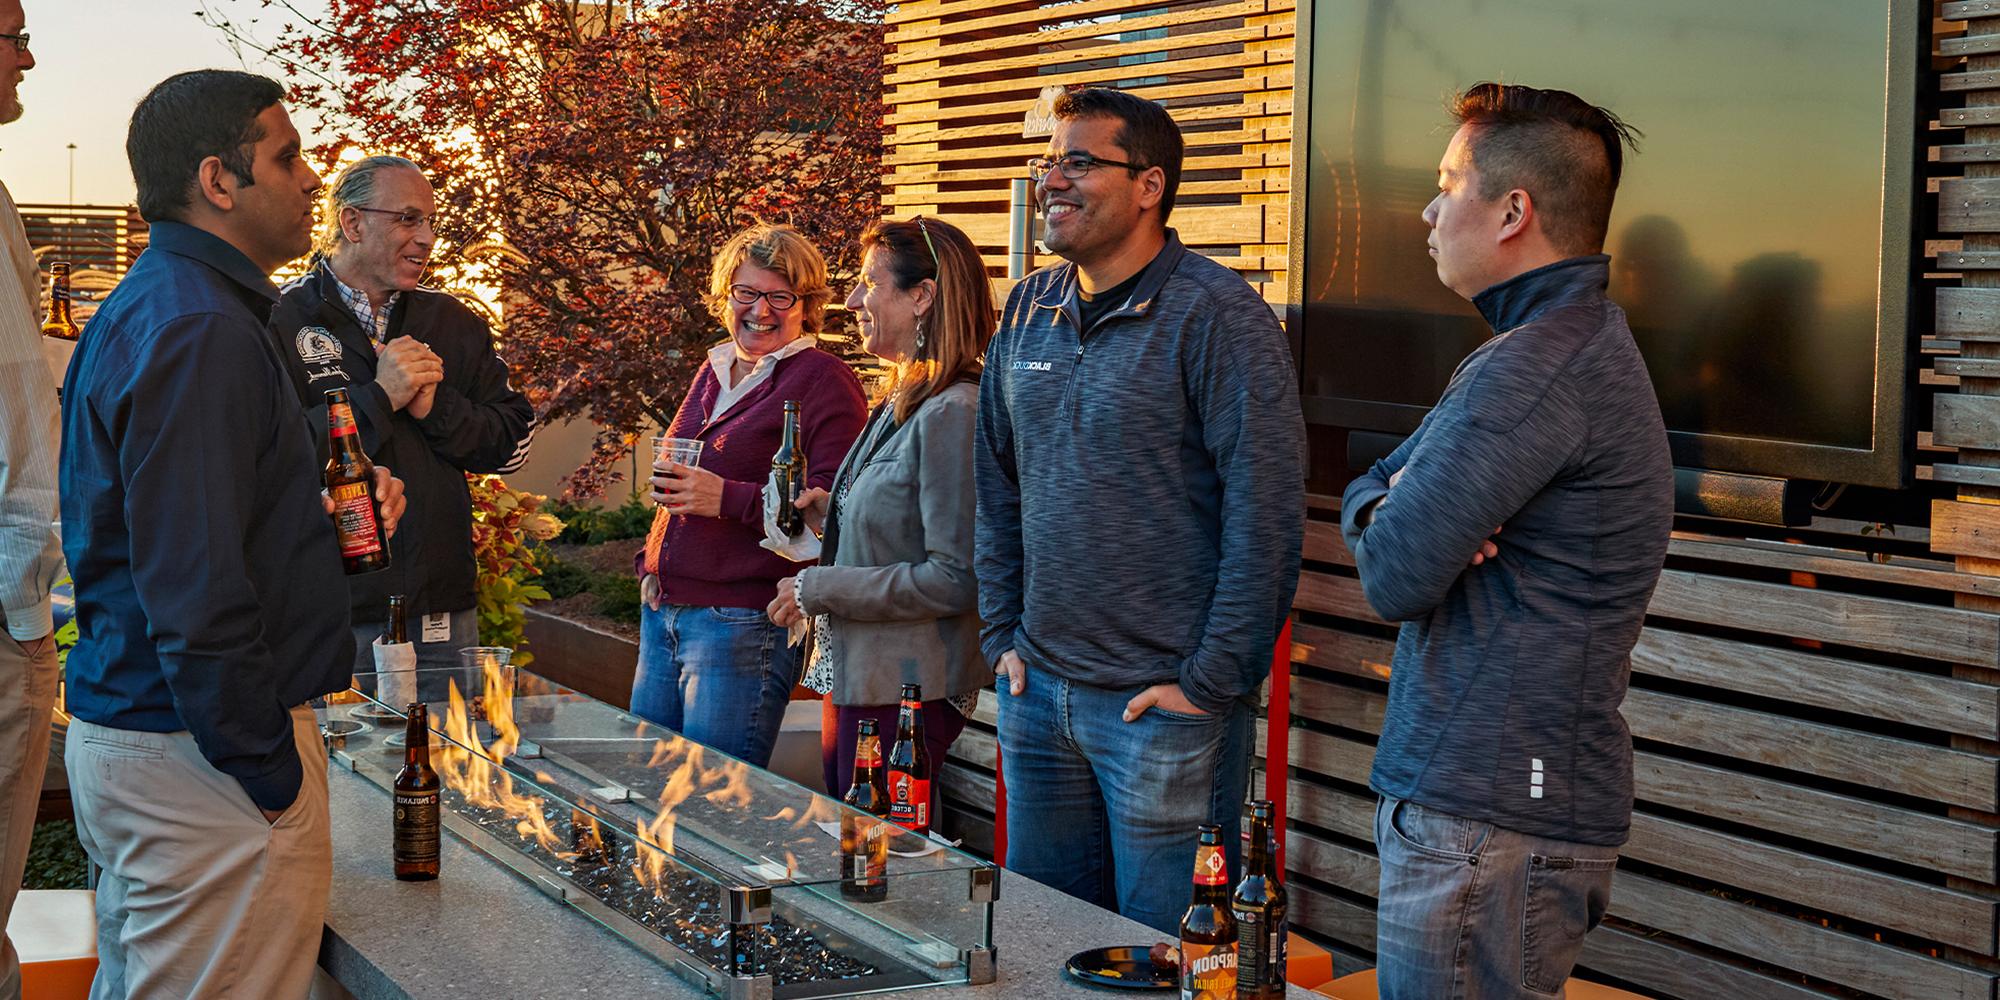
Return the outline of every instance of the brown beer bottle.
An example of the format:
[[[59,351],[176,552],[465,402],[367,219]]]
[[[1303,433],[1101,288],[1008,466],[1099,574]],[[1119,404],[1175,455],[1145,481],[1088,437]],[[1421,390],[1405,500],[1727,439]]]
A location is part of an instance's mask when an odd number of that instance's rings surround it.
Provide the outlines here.
[[[932,821],[929,813],[932,764],[924,740],[920,685],[905,683],[902,687],[896,739],[888,758],[889,819],[898,825],[920,835],[927,835]]]
[[[1276,869],[1275,832],[1275,809],[1271,800],[1252,801],[1243,876],[1231,899],[1231,909],[1238,926],[1239,949],[1237,997],[1241,1000],[1263,1000],[1284,997],[1286,979],[1288,922],[1286,893]]]
[[[784,414],[781,441],[772,459],[772,469],[777,484],[778,504],[775,516],[777,527],[788,537],[798,536],[805,527],[803,512],[795,506],[795,502],[805,488],[807,473],[804,450],[799,438],[799,401],[785,400],[783,410]]]
[[[385,644],[408,644],[406,616],[406,597],[398,594],[388,597],[388,624],[383,640]]]
[[[49,313],[40,331],[44,336],[76,342],[80,336],[80,327],[74,322],[71,311],[70,262],[58,260],[50,263],[51,280]]]
[[[429,732],[427,706],[416,701],[407,708],[405,763],[394,779],[393,846],[395,876],[398,880],[417,881],[437,879],[439,873],[440,843],[440,781],[429,760]]]
[[[1228,874],[1220,826],[1204,823],[1198,827],[1198,844],[1193,873],[1193,899],[1180,925],[1181,981],[1181,1000],[1235,1000],[1237,992],[1238,928],[1231,910]]]
[[[325,486],[335,505],[334,518],[339,545],[347,575],[359,575],[389,568],[390,552],[382,532],[379,506],[373,496],[373,465],[362,447],[347,388],[336,388],[325,391],[328,410],[330,458],[324,473]]]
[[[858,732],[852,781],[842,800],[860,815],[844,812],[841,825],[841,893],[844,898],[869,902],[883,900],[888,893],[885,875],[888,846],[888,829],[885,821],[889,811],[889,799],[883,775],[881,750],[877,724],[872,718],[858,721]]]

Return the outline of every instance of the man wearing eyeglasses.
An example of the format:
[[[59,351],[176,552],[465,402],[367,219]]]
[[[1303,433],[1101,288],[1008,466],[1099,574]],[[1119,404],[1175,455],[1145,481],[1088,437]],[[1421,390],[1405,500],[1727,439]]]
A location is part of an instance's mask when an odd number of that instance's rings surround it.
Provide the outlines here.
[[[1303,525],[1303,427],[1289,347],[1269,305],[1235,273],[1185,247],[1169,227],[1184,147],[1178,128],[1158,104],[1115,91],[1090,88],[1060,98],[1048,154],[1028,165],[1047,224],[1043,243],[1066,261],[1037,272],[1013,288],[987,358],[975,448],[977,507],[976,557],[984,649],[1000,680],[999,736],[1008,795],[1008,868],[1172,934],[1187,903],[1187,868],[1201,822],[1236,830],[1248,777],[1254,700],[1296,583]]]
[[[292,369],[313,427],[325,428],[325,390],[348,387],[364,448],[375,461],[393,466],[405,481],[410,513],[392,543],[392,566],[384,572],[351,578],[357,672],[375,671],[373,642],[382,634],[390,595],[403,594],[419,668],[455,668],[458,648],[478,644],[471,506],[465,473],[511,473],[526,460],[533,434],[533,410],[495,353],[488,324],[451,294],[419,286],[436,239],[434,191],[419,166],[399,156],[371,156],[351,163],[329,186],[312,269],[286,287],[270,326]],[[427,684],[418,692],[425,698],[445,696]]]
[[[0,1000],[19,1000],[21,993],[19,957],[4,931],[24,873],[50,742],[51,713],[59,675],[49,594],[62,566],[59,543],[52,527],[57,505],[56,452],[58,438],[56,397],[38,330],[39,269],[15,204],[4,186],[0,186],[0,337]],[[23,112],[17,89],[23,74],[34,66],[20,0],[0,0],[0,124],[18,120]]]

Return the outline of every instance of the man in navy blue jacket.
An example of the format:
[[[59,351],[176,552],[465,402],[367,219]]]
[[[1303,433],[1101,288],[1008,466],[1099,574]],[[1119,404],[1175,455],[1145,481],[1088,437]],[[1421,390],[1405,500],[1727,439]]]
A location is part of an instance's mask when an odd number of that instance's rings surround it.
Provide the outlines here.
[[[134,110],[127,143],[142,215],[152,224],[150,247],[94,317],[66,376],[60,482],[65,552],[76,586],[80,639],[67,660],[70,727],[65,751],[80,840],[103,874],[97,896],[99,963],[93,998],[207,995],[305,997],[320,940],[331,869],[324,753],[308,700],[346,687],[352,658],[347,591],[309,426],[286,368],[264,326],[278,295],[267,274],[307,250],[318,177],[304,159],[277,82],[247,73],[197,70],[161,82]],[[376,490],[388,529],[402,513],[401,486],[378,466]]]
[[[1440,281],[1472,302],[1497,333],[1460,364],[1436,406],[1405,444],[1347,487],[1343,530],[1370,606],[1401,626],[1370,784],[1382,796],[1374,823],[1380,870],[1377,963],[1384,1000],[1455,1000],[1560,996],[1585,934],[1603,916],[1632,808],[1632,748],[1619,708],[1629,675],[1629,657],[1664,560],[1672,517],[1672,471],[1662,413],[1622,310],[1604,297],[1609,259],[1601,254],[1629,130],[1613,116],[1567,92],[1483,83],[1462,94],[1453,111],[1461,124],[1440,165],[1438,194],[1424,213]]]

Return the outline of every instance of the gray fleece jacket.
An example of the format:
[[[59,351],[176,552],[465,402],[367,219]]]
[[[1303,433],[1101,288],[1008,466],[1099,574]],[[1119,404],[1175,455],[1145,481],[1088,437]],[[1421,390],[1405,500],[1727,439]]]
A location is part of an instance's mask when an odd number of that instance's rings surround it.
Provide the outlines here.
[[[977,494],[976,553],[984,652],[990,662],[1012,648],[1029,667],[1093,686],[1120,690],[1177,681],[1194,705],[1213,713],[1254,692],[1269,668],[1272,646],[1297,584],[1304,511],[1304,431],[1291,352],[1270,308],[1237,274],[1184,247],[1170,229],[1165,247],[1145,269],[1127,301],[1080,331],[1076,269],[1067,262],[1038,271],[1012,289],[982,377],[975,456]]]
[[[1494,285],[1473,301],[1498,334],[1467,357],[1417,432],[1345,490],[1342,525],[1369,603],[1385,619],[1403,622],[1393,658],[1388,707],[1370,781],[1379,793],[1528,834],[1587,844],[1618,845],[1627,837],[1632,801],[1632,747],[1619,707],[1626,691],[1631,651],[1662,567],[1672,520],[1672,469],[1661,411],[1622,311],[1604,297],[1609,257],[1594,255],[1557,262]],[[1471,557],[1498,526],[1498,557],[1470,568]]]

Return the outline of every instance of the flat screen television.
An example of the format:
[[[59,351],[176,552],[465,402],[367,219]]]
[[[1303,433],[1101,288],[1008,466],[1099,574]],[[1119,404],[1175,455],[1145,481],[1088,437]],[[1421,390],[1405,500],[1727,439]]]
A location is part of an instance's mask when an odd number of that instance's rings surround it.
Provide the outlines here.
[[[1475,310],[1437,281],[1420,213],[1436,192],[1436,167],[1453,129],[1444,102],[1455,91],[1484,80],[1567,89],[1616,112],[1645,133],[1638,153],[1628,156],[1605,250],[1612,256],[1611,297],[1626,310],[1659,394],[1677,466],[1804,480],[1898,487],[1907,481],[1905,405],[1914,336],[1910,329],[1917,135],[1916,78],[1928,33],[1917,4],[1876,0],[1534,0],[1302,0],[1294,145],[1292,314],[1305,412],[1309,423],[1396,434],[1413,431],[1461,359],[1490,334]]]

